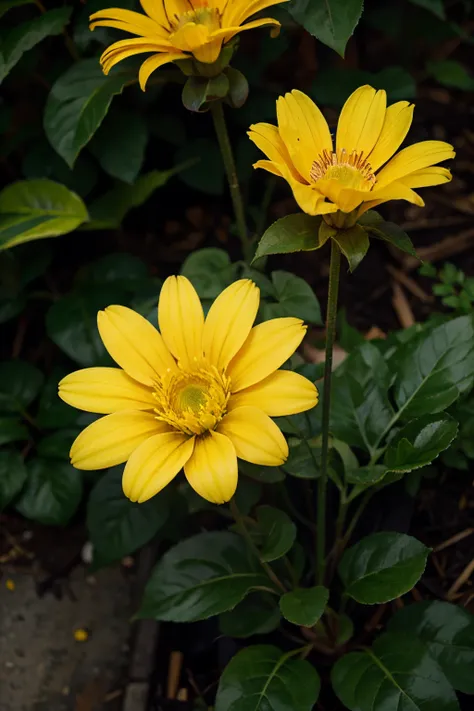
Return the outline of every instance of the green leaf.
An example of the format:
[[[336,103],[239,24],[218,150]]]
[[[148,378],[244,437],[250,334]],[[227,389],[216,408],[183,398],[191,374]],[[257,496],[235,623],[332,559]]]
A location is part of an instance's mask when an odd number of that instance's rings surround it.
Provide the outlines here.
[[[312,289],[307,282],[307,281],[289,272],[283,271],[276,271],[271,274],[275,295],[279,304],[270,303],[264,305],[264,313],[266,318],[283,317],[290,316],[300,318],[307,322],[320,325],[322,322],[319,302]]]
[[[352,446],[360,447],[372,455],[375,451],[380,437],[389,426],[394,416],[393,408],[388,397],[388,391],[391,381],[391,375],[386,362],[376,346],[367,342],[353,350],[349,356],[335,372],[333,379],[331,419],[331,430],[336,437]]]
[[[48,139],[53,147],[72,169],[79,152],[90,140],[104,119],[114,96],[121,93],[125,84],[130,80],[130,75],[113,71],[106,77],[103,73],[97,58],[93,58],[75,62],[54,84],[48,97],[44,115],[44,128]]]
[[[274,483],[284,481],[285,475],[282,469],[278,467],[270,467],[252,464],[243,460],[239,460],[239,472],[260,483]]]
[[[346,473],[346,479],[347,483],[356,484],[356,485],[365,487],[372,486],[382,481],[388,470],[386,466],[382,465],[369,465],[356,469],[352,469]]]
[[[0,69],[0,84],[25,53],[47,37],[60,34],[67,23],[72,11],[72,7],[63,7],[45,12],[36,18],[23,23],[4,33],[1,38]],[[0,7],[0,16],[6,12],[6,8],[2,13]]]
[[[413,4],[423,8],[433,13],[437,17],[442,20],[446,20],[446,17],[443,0],[410,0]]]
[[[108,470],[95,485],[90,495],[87,510],[87,528],[94,547],[94,561],[97,556],[101,564],[110,563],[134,552],[152,539],[167,521],[170,510],[170,494],[166,491],[142,504],[133,503],[123,493],[122,483],[123,465]]]
[[[250,514],[254,507],[260,500],[262,493],[262,484],[250,478],[240,478],[239,480],[237,489],[235,493],[235,502],[242,515],[246,516]]]
[[[28,430],[24,424],[22,424],[20,420],[14,417],[0,417],[0,446],[12,442],[26,440],[29,438]]]
[[[300,626],[312,627],[320,619],[324,612],[329,599],[329,590],[323,586],[317,586],[312,588],[298,589],[294,590],[283,595],[280,599],[280,609],[282,614],[285,619],[294,624]]]
[[[425,601],[409,605],[397,611],[388,624],[388,632],[400,632],[420,639],[426,646],[430,655],[440,666],[453,688],[466,694],[474,694],[474,679],[472,671],[474,667],[474,616],[457,605],[439,601]]]
[[[228,94],[230,86],[228,77],[223,72],[214,77],[209,78],[200,76],[192,76],[188,78],[182,92],[182,99],[184,107],[193,112],[205,111],[209,108],[208,103],[223,98]]]
[[[0,363],[0,410],[7,412],[23,412],[33,401],[37,396],[41,388],[43,381],[43,375],[36,367],[29,363],[22,361],[17,360],[13,361],[7,361]]]
[[[56,460],[42,459],[38,458],[29,462],[27,481],[22,493],[16,504],[17,510],[25,517],[45,525],[52,525],[65,526],[70,520],[79,506],[82,496],[82,482],[80,472],[69,464]]]
[[[232,610],[224,613],[219,616],[219,626],[222,634],[229,637],[240,638],[246,638],[258,634],[268,634],[277,628],[281,618],[279,609],[273,599],[265,597],[261,594],[252,594],[247,597]]]
[[[430,550],[416,539],[407,535],[393,532],[379,532],[364,538],[345,552],[338,568],[339,574],[346,588],[346,593],[362,604],[375,604],[384,603],[399,597],[413,588],[423,574]]]
[[[97,326],[97,312],[112,304],[122,304],[126,299],[126,294],[113,287],[103,287],[94,287],[71,293],[53,304],[46,315],[46,323],[47,333],[54,343],[73,360],[83,366],[111,365],[111,361],[100,338]]]
[[[37,444],[37,453],[39,457],[47,459],[55,459],[68,463],[70,462],[70,452],[72,444],[81,431],[79,427],[76,428],[60,429],[42,438]],[[68,408],[73,412],[77,419],[77,414],[72,408]]]
[[[394,394],[396,403],[402,412],[403,418],[408,419],[426,414],[441,412],[454,402],[460,394],[470,389],[474,380],[474,338],[473,317],[469,315],[456,318],[442,324],[428,333],[422,332],[415,338],[399,348],[394,358],[394,365],[397,375]]]
[[[463,65],[454,60],[439,60],[427,62],[427,70],[437,81],[445,86],[466,91],[474,91],[474,79]]]
[[[81,198],[63,185],[46,179],[35,179],[37,180],[20,181],[9,185],[0,192],[0,250],[9,248],[19,244],[42,238],[59,236],[73,231],[82,223],[88,220],[87,210]]]
[[[306,479],[317,479],[320,475],[320,468],[321,446],[320,442],[315,442],[305,439],[302,440],[296,439],[289,442],[289,455],[287,460],[281,467],[283,471],[297,478]]]
[[[140,287],[149,280],[149,270],[146,264],[140,258],[128,253],[119,252],[109,254],[87,265],[85,269],[81,270],[76,277],[81,286],[90,286],[91,284],[99,286],[107,285],[126,290],[133,293],[140,290]],[[156,293],[156,300],[158,300],[158,290]]]
[[[361,225],[357,224],[350,228],[343,230],[336,230],[332,237],[337,244],[348,261],[350,271],[353,272],[363,259],[369,249],[370,243],[366,230]]]
[[[4,15],[11,9],[22,6],[28,4],[34,4],[34,0],[0,0],[0,19]]]
[[[198,293],[201,299],[214,299],[233,281],[235,269],[231,262],[228,252],[218,248],[205,248],[191,252],[185,260],[181,269],[181,274],[190,280]]]
[[[225,669],[220,679],[216,700],[215,711],[311,711],[316,703],[320,689],[320,679],[315,669],[308,661],[291,659],[290,654],[284,654],[277,647],[270,645],[255,645],[242,650],[235,655]]]
[[[249,93],[249,84],[245,75],[241,72],[234,68],[229,66],[225,71],[225,73],[229,81],[229,91],[226,98],[227,102],[234,108],[241,108],[247,100]]]
[[[434,415],[426,415],[411,421],[400,430],[390,444],[385,456],[384,463],[389,471],[408,472],[431,463],[443,450],[447,449],[456,436],[458,429],[458,423],[448,414],[439,413]]]
[[[126,108],[114,108],[106,117],[93,139],[90,148],[93,153],[106,173],[129,184],[133,184],[137,178],[144,162],[146,145],[148,141],[148,128],[144,115]]]
[[[27,476],[26,468],[24,464],[22,456],[18,452],[4,450],[0,452],[0,512],[19,494],[26,480]]]
[[[258,527],[258,535],[262,537],[260,548],[260,557],[262,561],[269,562],[276,560],[284,556],[288,552],[295,542],[297,530],[295,525],[286,513],[273,507],[267,505],[258,507],[257,511]]]
[[[442,671],[429,654],[424,644],[416,639],[402,634],[388,633],[376,640],[372,648],[359,652],[353,652],[338,660],[332,670],[331,679],[335,693],[347,709],[351,711],[427,711],[459,711],[459,706],[454,692]]]
[[[347,43],[354,31],[361,17],[363,8],[363,0],[293,0],[288,11],[293,15],[294,19],[302,25],[306,30],[343,57]]]
[[[347,64],[340,67],[321,67],[318,71],[309,93],[319,106],[327,105],[339,109],[343,106],[349,95],[361,86],[368,84],[374,88],[386,90],[388,103],[392,103],[401,100],[408,100],[416,98],[416,83],[413,76],[400,66],[389,66],[377,72],[371,72],[353,68],[349,68]]]
[[[189,166],[180,174],[180,178],[188,187],[207,194],[219,196],[223,194],[225,181],[224,167],[217,142],[208,138],[198,138],[193,140],[189,140],[180,147],[175,155],[175,161],[176,167],[185,163]]]
[[[88,230],[111,229],[117,229],[131,209],[140,206],[150,198],[156,189],[165,185],[172,176],[184,169],[186,165],[179,165],[172,169],[165,171],[154,170],[141,176],[133,185],[121,184],[106,193],[92,203],[89,207],[91,220],[82,228]]]
[[[397,224],[383,221],[370,224],[366,224],[362,218],[360,223],[364,225],[369,234],[374,237],[385,241],[391,244],[400,250],[412,256],[417,257],[417,254],[410,238]]]
[[[275,222],[266,230],[259,243],[252,263],[264,256],[278,254],[283,254],[301,251],[310,251],[315,250],[323,246],[324,242],[320,242],[319,229],[321,222],[321,217],[317,216],[315,217],[307,215],[303,213],[296,214],[287,216]]]
[[[164,621],[187,622],[201,620],[234,608],[252,589],[262,586],[269,587],[271,583],[265,574],[258,569],[251,566],[244,541],[238,535],[228,532],[205,532],[183,541],[169,550],[155,568],[147,585],[139,614],[140,618],[151,618]]]

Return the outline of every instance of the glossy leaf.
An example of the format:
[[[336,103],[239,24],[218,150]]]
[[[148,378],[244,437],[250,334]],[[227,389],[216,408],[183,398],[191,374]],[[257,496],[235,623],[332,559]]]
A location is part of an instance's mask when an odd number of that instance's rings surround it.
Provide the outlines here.
[[[372,648],[359,652],[353,652],[341,658],[333,667],[331,679],[334,690],[345,707],[351,711],[417,711],[459,711],[459,705],[453,690],[437,663],[433,660],[424,644],[415,638],[409,637],[402,634],[388,633],[376,640]]]
[[[206,248],[193,251],[186,257],[181,269],[181,274],[189,279],[197,291],[201,299],[214,299],[234,280],[235,269],[231,262],[228,252],[222,249],[214,248]]]
[[[320,248],[325,243],[320,241],[319,234],[319,227],[321,223],[321,218],[307,215],[303,213],[296,214],[287,216],[278,220],[269,227],[264,234],[259,242],[253,262],[264,256],[289,253],[303,251],[311,251]]]
[[[466,91],[474,91],[474,78],[462,64],[454,60],[438,60],[427,63],[427,70],[437,81],[445,86]]]
[[[2,35],[0,59],[0,84],[26,52],[49,36],[60,34],[67,23],[72,11],[72,7],[63,7],[45,12],[38,17],[18,25]],[[0,7],[0,16],[3,14]]]
[[[175,155],[176,167],[185,163],[188,167],[180,175],[180,179],[190,188],[207,194],[221,196],[224,190],[225,180],[224,166],[217,142],[209,138],[198,138],[186,141],[178,150]]]
[[[273,645],[256,645],[248,647],[237,653],[226,667],[220,679],[216,700],[215,711],[311,711],[319,696],[320,684],[319,676],[313,666],[306,660],[293,659]]]
[[[258,533],[262,538],[260,553],[261,560],[268,562],[279,559],[289,551],[295,541],[297,532],[295,524],[291,520],[285,512],[270,506],[259,506],[257,511],[258,527]]]
[[[246,638],[258,634],[268,634],[277,628],[281,618],[279,609],[275,601],[268,596],[268,599],[260,593],[250,594],[232,610],[224,613],[219,616],[219,626],[222,634],[229,637],[242,638]]]
[[[82,497],[82,481],[80,472],[69,464],[55,460],[38,458],[29,462],[26,484],[20,497],[16,503],[17,510],[25,517],[42,524],[64,526],[69,522],[79,505]]]
[[[19,452],[14,451],[2,450],[0,453],[0,511],[2,511],[20,492],[26,480],[27,474],[23,459]]]
[[[388,470],[386,466],[382,465],[370,465],[349,470],[346,474],[346,479],[347,483],[356,484],[356,485],[365,487],[372,486],[383,480]]]
[[[27,427],[21,422],[19,418],[13,417],[2,417],[0,419],[0,446],[12,442],[26,440],[28,439],[29,435]]]
[[[288,9],[296,21],[302,24],[304,28],[322,42],[344,57],[346,45],[361,17],[363,8],[363,0],[294,0]]]
[[[97,557],[101,564],[118,560],[134,552],[150,541],[167,521],[170,510],[170,493],[166,490],[143,504],[132,503],[123,493],[122,484],[123,465],[110,469],[100,478],[90,494],[87,510],[87,528],[94,547],[94,559]]]
[[[336,437],[350,445],[361,448],[372,455],[375,451],[378,441],[394,417],[394,412],[388,396],[392,375],[383,356],[376,346],[370,343],[365,343],[355,349],[335,372],[333,380],[331,417],[331,430]]]
[[[423,415],[441,412],[454,402],[460,394],[471,388],[474,380],[474,338],[473,317],[469,316],[462,316],[442,324],[427,334],[423,332],[399,349],[394,360],[394,366],[396,371],[395,400],[405,420]]]
[[[43,382],[43,375],[39,369],[27,362],[17,360],[13,361],[7,361],[0,363],[0,409],[4,412],[22,412],[31,404],[38,394]]]
[[[148,128],[145,118],[139,112],[126,109],[114,109],[106,117],[91,143],[91,150],[98,160],[103,170],[111,176],[130,184],[134,183],[138,176],[143,165],[148,137]]]
[[[426,646],[431,656],[440,666],[453,688],[466,694],[474,694],[474,677],[472,672],[474,667],[474,616],[460,606],[440,601],[425,601],[411,604],[396,612],[389,622],[388,627],[389,632],[399,632],[419,638]]]
[[[431,12],[435,15],[441,20],[445,20],[446,18],[443,0],[411,0],[412,3],[427,10]]]
[[[320,475],[321,442],[310,441],[306,439],[295,439],[290,442],[289,453],[288,459],[281,467],[286,473],[297,478],[306,479],[317,479]]]
[[[130,80],[130,75],[113,71],[106,77],[103,73],[97,58],[92,58],[75,62],[54,84],[48,97],[44,115],[44,128],[48,139],[55,150],[65,161],[72,168],[79,153],[90,140],[104,119],[114,96],[121,93],[126,82]]]
[[[266,303],[264,306],[264,314],[266,319],[290,316],[300,318],[308,323],[317,324],[322,324],[321,313],[319,302],[312,289],[305,280],[289,272],[283,271],[276,271],[271,273],[275,296],[279,303]]]
[[[338,245],[349,264],[350,271],[353,272],[361,262],[365,256],[369,248],[370,244],[366,230],[361,225],[357,224],[352,227],[344,230],[335,230],[332,238]]]
[[[109,285],[132,292],[137,292],[144,283],[149,281],[149,269],[145,263],[137,257],[129,253],[118,252],[116,253],[111,253],[87,265],[85,269],[81,270],[76,277],[77,282],[88,287],[92,284],[100,286]],[[158,302],[158,289],[155,296]]]
[[[408,472],[431,463],[443,450],[447,449],[456,436],[458,429],[458,423],[450,416],[444,413],[432,415],[426,415],[411,421],[400,430],[390,444],[385,456],[385,466],[391,471]]]
[[[374,604],[387,602],[401,596],[413,588],[422,576],[430,550],[415,538],[395,532],[379,532],[364,538],[345,552],[338,568],[339,574],[346,588],[346,593],[362,604]]]
[[[123,220],[131,209],[139,207],[149,199],[158,188],[164,186],[172,176],[184,169],[186,165],[180,165],[175,168],[165,171],[154,170],[139,177],[134,185],[119,185],[106,193],[91,204],[89,208],[91,220],[82,228],[87,230],[114,229],[119,228]]]
[[[145,590],[142,606],[139,612],[139,617],[178,622],[188,622],[201,620],[234,608],[255,587],[272,585],[269,580],[259,567],[254,567],[249,560],[245,543],[238,535],[228,532],[205,532],[181,542],[166,553],[155,568]]]
[[[38,426],[42,429],[50,429],[70,427],[76,423],[78,418],[78,411],[68,405],[58,397],[58,385],[60,380],[67,374],[67,370],[63,368],[53,368],[41,392],[39,403],[38,411],[35,419]]]
[[[239,460],[239,471],[246,476],[260,483],[274,483],[284,481],[285,477],[285,474],[281,468],[277,467],[269,467],[252,464],[243,460]]]
[[[56,430],[42,438],[38,441],[36,450],[39,457],[49,459],[60,460],[67,463],[70,463],[70,450],[74,441],[81,431],[80,427],[68,428]]]
[[[329,590],[323,586],[317,586],[312,588],[306,588],[296,589],[283,595],[280,599],[280,609],[284,618],[295,625],[311,627],[320,619],[323,614],[329,599]]]
[[[359,222],[364,225],[368,232],[370,237],[375,237],[391,244],[400,250],[412,256],[418,257],[410,238],[397,224],[381,220],[379,221],[369,222],[369,214],[375,211],[369,211]]]
[[[81,198],[63,185],[46,179],[37,179],[13,183],[4,188],[0,194],[0,250],[9,248],[19,244],[47,237],[55,237],[71,232],[88,219],[87,210]]]
[[[127,299],[126,294],[116,288],[104,286],[86,289],[69,294],[52,305],[46,316],[46,326],[49,337],[73,360],[83,366],[111,365],[112,363],[101,341],[97,327],[97,312],[112,304],[123,304]]]

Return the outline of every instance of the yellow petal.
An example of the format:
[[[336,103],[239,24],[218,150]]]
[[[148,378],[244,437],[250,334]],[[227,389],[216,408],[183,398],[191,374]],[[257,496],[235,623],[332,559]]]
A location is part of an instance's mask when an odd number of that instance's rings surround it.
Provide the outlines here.
[[[90,17],[91,30],[98,26],[106,26],[127,31],[133,34],[148,36],[151,38],[166,37],[169,33],[163,28],[149,17],[140,13],[134,11],[118,8],[111,8],[93,13]],[[119,22],[121,26],[118,27]]]
[[[284,463],[288,456],[288,445],[282,433],[275,423],[261,410],[255,407],[245,406],[233,410],[224,417],[217,428],[218,432],[228,437],[234,446],[238,457],[252,463],[264,466],[278,466]]]
[[[193,10],[194,7],[198,7],[198,3],[196,1],[194,5],[188,0],[158,0],[163,3],[165,13],[170,20],[174,19],[176,16],[183,15]]]
[[[184,469],[186,477],[190,485],[200,496],[214,504],[223,504],[231,499],[237,489],[238,473],[237,458],[234,446],[228,437],[213,431],[210,431],[204,435],[196,438],[194,451],[191,457],[185,465]]]
[[[155,46],[147,45],[141,45],[139,46],[135,46],[128,49],[122,49],[108,54],[105,58],[105,53],[101,56],[100,61],[104,74],[108,74],[113,67],[120,62],[130,57],[140,54],[153,52],[154,53],[167,50],[161,50]],[[130,42],[134,42],[134,40],[130,40]]]
[[[158,375],[170,369],[175,370],[177,365],[166,347],[160,334],[145,318],[131,309],[122,306],[114,305],[98,313],[98,326],[100,335],[107,350],[116,363],[122,367],[131,377],[146,385],[152,385]]]
[[[319,191],[319,180],[317,185],[305,185],[293,180],[287,175],[286,177],[292,189],[294,197],[299,206],[306,214],[315,216],[335,212],[338,210],[338,206],[330,202],[326,202],[326,196]]]
[[[283,176],[277,164],[273,163],[272,161],[264,160],[260,160],[253,164],[253,168],[256,169],[260,168],[265,170],[278,177],[283,177]]]
[[[231,395],[228,405],[228,411],[244,406],[252,406],[260,409],[271,417],[286,416],[306,411],[316,406],[318,399],[318,392],[314,384],[302,375],[286,370],[278,370],[257,384]]]
[[[204,314],[200,300],[190,281],[184,276],[172,276],[167,278],[161,290],[158,307],[158,318],[160,331],[167,347],[183,366],[187,367],[201,359],[203,354],[202,341],[204,322]]]
[[[147,439],[131,455],[124,470],[122,482],[124,493],[131,501],[142,503],[153,497],[167,485],[179,472],[192,454],[194,445],[194,438],[177,432],[169,432],[156,435]]]
[[[157,23],[162,26],[166,29],[169,29],[169,19],[165,11],[164,5],[162,0],[140,0],[140,3],[145,13]]]
[[[210,41],[198,47],[193,50],[193,54],[196,59],[201,62],[210,64],[216,62],[220,54],[222,47],[223,42],[223,38],[217,38]]]
[[[108,414],[121,410],[150,410],[155,407],[156,401],[151,390],[131,378],[122,370],[116,368],[100,367],[82,369],[72,373],[63,378],[59,384],[59,395],[63,401],[76,408],[90,412],[101,414]]]
[[[157,420],[152,413],[128,410],[114,413],[101,418],[90,425],[77,437],[70,450],[71,463],[79,469],[92,470],[107,468],[125,462],[136,448],[144,441],[150,437],[160,432],[169,431],[169,426]]]
[[[145,60],[141,66],[139,72],[139,84],[142,91],[145,91],[148,80],[150,76],[155,70],[168,63],[187,58],[189,56],[181,52],[168,52],[170,53],[157,54]]]
[[[404,140],[410,128],[413,117],[414,105],[403,101],[394,104],[387,109],[381,133],[375,146],[371,152],[368,159],[372,169],[375,172],[396,152]]]
[[[332,140],[327,122],[319,109],[310,98],[301,92],[295,90],[278,99],[277,104],[277,112],[279,131],[295,166],[307,183],[311,181],[310,175],[313,163],[324,149],[332,153]]]
[[[452,181],[452,176],[451,171],[445,168],[437,166],[434,166],[416,171],[404,177],[399,182],[410,188],[414,188],[427,187],[446,183]]]
[[[377,188],[381,188],[414,172],[434,165],[438,163],[455,157],[453,146],[445,142],[431,140],[417,143],[406,148],[399,152],[377,175]]]
[[[405,200],[422,208],[425,203],[420,196],[401,181],[390,184],[384,188],[367,194],[364,199],[364,203],[359,209],[358,214],[359,218],[364,212],[390,200]]]
[[[349,155],[352,151],[363,152],[366,157],[375,145],[380,135],[385,118],[386,106],[386,91],[377,91],[370,86],[366,85],[356,90],[349,98],[342,109],[338,124],[336,140],[336,146],[338,153],[344,149]]]
[[[210,41],[210,34],[209,29],[206,25],[198,24],[194,22],[188,22],[183,25],[175,32],[170,36],[170,40],[174,47],[180,50],[188,52],[192,52],[197,48],[201,47]]]
[[[290,156],[277,127],[266,123],[259,123],[251,126],[248,135],[255,145],[272,161],[277,165],[282,164],[286,165],[296,180],[301,180],[299,175],[294,166]]]
[[[228,27],[242,24],[246,19],[268,7],[274,6],[283,2],[287,2],[289,0],[249,0],[227,0],[225,4],[225,9],[223,15],[222,23],[223,27]]]
[[[222,292],[213,303],[207,315],[204,327],[203,340],[204,353],[210,363],[219,369],[224,369],[246,340],[250,332],[258,311],[260,299],[260,291],[253,282],[247,279],[243,279],[233,283]]]
[[[289,317],[269,320],[254,327],[245,343],[230,364],[227,373],[231,380],[231,389],[233,393],[258,383],[279,368],[297,349],[304,337],[307,328],[300,319]]]
[[[213,32],[213,37],[223,36],[225,43],[229,42],[234,36],[241,32],[255,29],[266,26],[272,26],[277,29],[271,31],[278,33],[281,26],[281,23],[272,18],[260,18],[262,19],[255,20],[239,26],[229,27],[217,32]]]

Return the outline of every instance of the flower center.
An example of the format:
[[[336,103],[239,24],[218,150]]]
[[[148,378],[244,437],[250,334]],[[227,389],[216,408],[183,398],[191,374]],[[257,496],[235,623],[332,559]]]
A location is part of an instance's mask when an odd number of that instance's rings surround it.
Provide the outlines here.
[[[158,419],[189,435],[202,434],[208,430],[214,429],[225,414],[228,400],[230,395],[230,379],[206,362],[201,362],[195,369],[188,371],[181,371],[177,374],[167,373],[155,383],[154,394],[156,401],[155,413]]]
[[[170,18],[170,20],[174,33],[192,22],[193,25],[202,25],[207,27],[211,32],[220,28],[220,14],[218,8],[208,7],[207,2],[203,2],[201,7],[198,7],[198,3],[194,0],[194,9],[180,15],[176,15]]]
[[[330,153],[326,150],[313,162],[310,174],[311,179],[315,182],[321,179],[337,181],[347,188],[370,191],[375,185],[376,179],[369,162],[364,156],[362,151],[359,153],[353,151],[349,154],[343,149],[339,151]]]

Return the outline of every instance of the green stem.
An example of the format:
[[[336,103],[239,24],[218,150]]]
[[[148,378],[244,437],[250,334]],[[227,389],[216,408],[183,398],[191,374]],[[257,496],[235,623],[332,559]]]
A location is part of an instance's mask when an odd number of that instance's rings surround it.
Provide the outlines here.
[[[333,357],[333,350],[336,333],[336,324],[340,269],[340,261],[341,255],[339,247],[335,241],[331,239],[331,255],[327,310],[326,325],[326,344],[322,412],[322,437],[321,470],[318,486],[317,514],[316,571],[317,584],[323,584],[324,580],[326,564],[326,508],[328,473],[329,431],[331,384]]]
[[[245,521],[240,511],[234,497],[229,503],[230,510],[239,529],[248,546],[249,549],[258,560],[268,576],[277,587],[283,592],[287,592],[286,588],[269,565],[265,562],[261,560],[259,551],[252,538],[246,526]]]
[[[339,547],[339,555],[342,554],[350,539],[361,516],[370,500],[376,492],[376,488],[374,487],[366,492],[354,514],[346,531],[342,539],[341,543]]]
[[[244,258],[249,262],[252,256],[252,244],[248,234],[245,216],[244,206],[236,169],[234,157],[227,129],[222,101],[213,101],[211,104],[211,111],[218,140],[228,180],[235,216],[238,232],[242,247]]]

